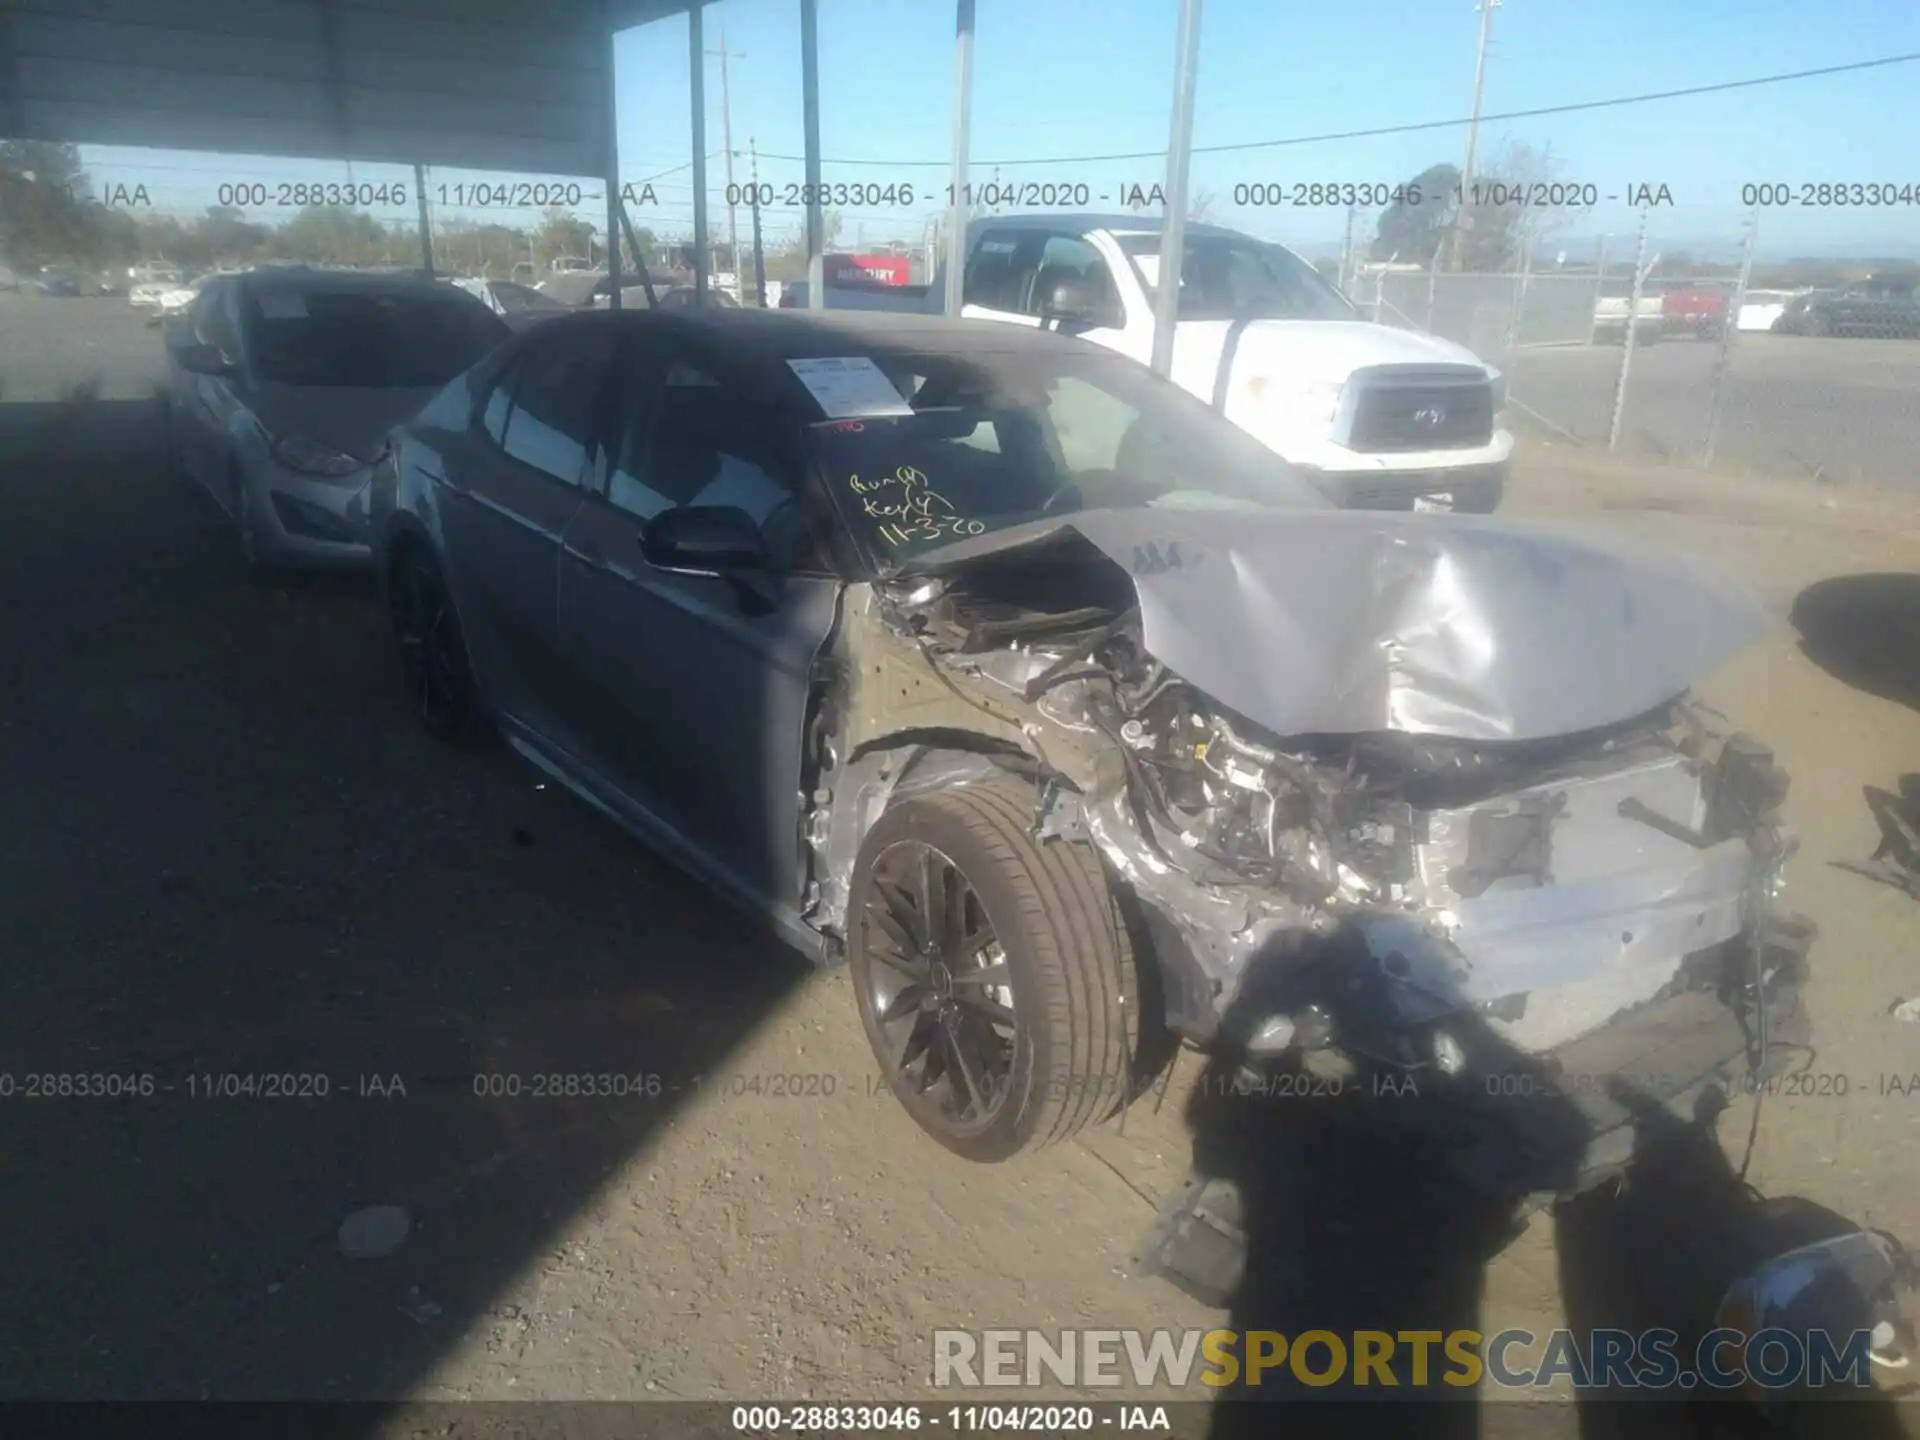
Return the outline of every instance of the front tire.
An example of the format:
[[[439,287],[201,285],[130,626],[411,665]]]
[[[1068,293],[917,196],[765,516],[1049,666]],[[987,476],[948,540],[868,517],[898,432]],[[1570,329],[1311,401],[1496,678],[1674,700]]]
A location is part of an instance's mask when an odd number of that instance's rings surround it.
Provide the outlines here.
[[[851,973],[864,1029],[895,1096],[919,1126],[945,1147],[972,1161],[996,1162],[1070,1137],[1113,1112],[1131,1098],[1141,1034],[1139,976],[1129,934],[1095,854],[1082,844],[1033,839],[1034,796],[1009,780],[931,793],[891,807],[866,835],[856,862],[849,911]]]
[[[409,540],[393,552],[387,569],[385,589],[389,614],[409,703],[418,722],[435,738],[452,744],[472,740],[482,728],[478,695],[457,614],[437,565],[423,543]]]

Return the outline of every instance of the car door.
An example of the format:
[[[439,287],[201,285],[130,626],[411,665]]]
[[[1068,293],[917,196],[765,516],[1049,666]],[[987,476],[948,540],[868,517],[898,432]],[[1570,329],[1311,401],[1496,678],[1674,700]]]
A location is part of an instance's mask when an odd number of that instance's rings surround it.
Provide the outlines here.
[[[619,336],[603,324],[570,327],[535,339],[498,374],[478,407],[467,436],[434,482],[446,554],[473,660],[490,705],[508,723],[523,726],[551,747],[576,748],[557,701],[563,666],[557,648],[556,603],[560,538],[581,502],[596,411],[612,373]]]
[[[595,767],[615,785],[631,819],[655,832],[710,878],[751,902],[791,908],[798,898],[802,862],[799,794],[804,731],[813,663],[833,624],[841,582],[831,574],[802,515],[804,474],[798,431],[729,381],[712,357],[651,337],[637,341],[609,412],[598,482],[569,526],[560,554],[560,639],[573,674],[569,696]],[[757,522],[775,558],[773,573],[748,577],[682,573],[653,567],[642,554],[642,527],[674,507],[731,504]]]
[[[1077,278],[1108,301],[1111,312],[1110,323],[1096,325],[1080,324],[1063,327],[1080,337],[1123,353],[1132,353],[1119,294],[1107,257],[1084,235],[1031,229],[985,230],[969,256],[963,292],[962,316],[998,320],[1039,328],[1042,324],[1043,299],[1058,278]],[[1150,357],[1143,352],[1132,357],[1144,361]]]

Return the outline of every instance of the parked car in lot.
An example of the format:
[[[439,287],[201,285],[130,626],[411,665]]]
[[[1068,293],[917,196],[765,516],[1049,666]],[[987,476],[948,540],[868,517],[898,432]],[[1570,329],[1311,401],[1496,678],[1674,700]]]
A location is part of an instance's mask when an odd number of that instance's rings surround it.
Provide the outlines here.
[[[38,294],[49,297],[72,298],[81,296],[84,292],[83,283],[79,277],[70,272],[52,267],[44,267],[32,283],[32,287]]]
[[[1742,302],[1736,320],[1737,329],[1743,332],[1769,332],[1774,330],[1799,292],[1788,290],[1746,290],[1742,297]]]
[[[1596,301],[1593,337],[1597,343],[1623,344],[1628,330],[1628,317],[1631,312],[1633,337],[1636,347],[1657,342],[1667,330],[1663,296],[1644,293],[1636,304],[1629,291],[1621,293],[1604,295]]]
[[[695,287],[689,284],[663,284],[655,282],[654,299],[650,304],[645,286],[638,284],[623,285],[621,289],[622,309],[636,310],[656,307],[668,310],[690,309],[695,307],[698,297]],[[725,290],[709,286],[704,303],[711,308],[739,308],[739,302]],[[591,297],[591,308],[610,309],[610,287],[604,282],[595,287]]]
[[[1282,1068],[1311,1055],[1380,1064],[1470,1102],[1524,1068],[1529,1100],[1456,1135],[1453,1159],[1480,1178],[1498,1177],[1549,1093],[1584,1119],[1560,1186],[1575,1190],[1626,1159],[1634,1104],[1684,1105],[1787,1028],[1806,938],[1768,911],[1789,844],[1778,823],[1784,780],[1765,752],[1687,703],[1688,686],[1768,624],[1746,595],[1652,549],[1490,518],[1341,512],[1287,463],[1196,398],[1108,348],[1033,328],[909,316],[750,310],[581,314],[543,324],[487,357],[396,432],[371,485],[373,545],[410,702],[429,731],[452,739],[489,721],[517,752],[824,961],[849,960],[855,1000],[879,1066],[913,1120],[957,1153],[986,1162],[1070,1135],[1124,1104],[1168,1031]]]
[[[1790,309],[1791,325],[1781,325],[1791,333],[1818,336],[1839,336],[1873,338],[1920,338],[1920,296],[1916,296],[1915,281],[1904,277],[1875,277],[1840,289],[1812,292],[1797,309]]]
[[[1681,335],[1704,339],[1718,339],[1724,331],[1731,299],[1730,287],[1690,286],[1666,291],[1660,298],[1664,334]]]
[[[520,328],[546,318],[569,313],[572,308],[530,287],[513,281],[479,277],[456,278],[450,283],[479,299],[512,328]]]
[[[188,283],[178,266],[166,265],[136,267],[129,275],[136,274],[140,277],[132,280],[127,291],[129,303],[137,307],[158,309],[164,296],[178,290]]]
[[[1186,234],[1171,378],[1304,471],[1335,502],[1349,508],[1493,511],[1504,493],[1514,440],[1504,424],[1506,377],[1458,344],[1428,334],[1369,322],[1304,260],[1282,247],[1216,226],[1189,225]],[[1147,364],[1151,357],[1161,240],[1158,220],[1137,215],[1026,215],[975,221],[970,228],[962,315],[1026,326],[1060,328]],[[829,308],[938,311],[944,303],[944,273],[931,286],[831,283],[823,295]]]
[[[143,287],[158,285],[177,285],[183,281],[184,276],[180,266],[166,261],[149,261],[130,266],[126,272],[126,281],[129,295]]]
[[[204,486],[235,520],[248,572],[261,577],[282,566],[362,566],[368,561],[367,492],[370,473],[389,431],[512,332],[475,297],[419,277],[288,268],[208,277],[180,323],[168,328],[167,428],[170,466]]]

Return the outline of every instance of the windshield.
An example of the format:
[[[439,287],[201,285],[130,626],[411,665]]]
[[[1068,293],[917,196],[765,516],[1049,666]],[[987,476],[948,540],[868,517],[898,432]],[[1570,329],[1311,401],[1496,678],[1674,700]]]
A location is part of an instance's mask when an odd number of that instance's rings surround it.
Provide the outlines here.
[[[1178,318],[1185,320],[1284,319],[1359,320],[1356,310],[1307,263],[1282,247],[1238,236],[1189,235],[1184,242]],[[1152,300],[1156,295],[1160,272],[1161,236],[1152,232],[1116,236]]]
[[[483,303],[459,291],[408,293],[393,291],[273,288],[249,292],[245,301],[257,375],[264,381],[277,384],[356,388],[425,388],[442,386],[472,366],[484,354],[512,333]]]
[[[1286,462],[1195,399],[1120,356],[1002,355],[978,360],[944,356],[875,357],[875,363],[911,405],[913,414],[824,421],[812,431],[836,504],[884,563],[898,563],[933,547],[1031,521],[1085,509],[1151,506],[1244,510],[1326,508],[1328,503]]]

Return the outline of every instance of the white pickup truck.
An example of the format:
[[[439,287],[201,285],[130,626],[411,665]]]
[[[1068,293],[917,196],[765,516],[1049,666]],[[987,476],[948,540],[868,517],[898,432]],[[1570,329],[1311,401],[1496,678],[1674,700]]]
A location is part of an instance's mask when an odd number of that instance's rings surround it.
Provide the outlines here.
[[[1302,470],[1333,501],[1349,508],[1491,512],[1503,495],[1514,441],[1503,425],[1506,377],[1462,346],[1431,335],[1369,322],[1309,264],[1283,247],[1211,225],[1186,227],[1179,314],[1171,377]],[[1151,356],[1161,240],[1159,219],[1146,216],[1032,215],[975,220],[971,226],[963,295],[963,315],[1070,331],[1148,364]],[[831,286],[825,291],[828,308],[939,310],[944,299],[944,276],[927,287]]]

